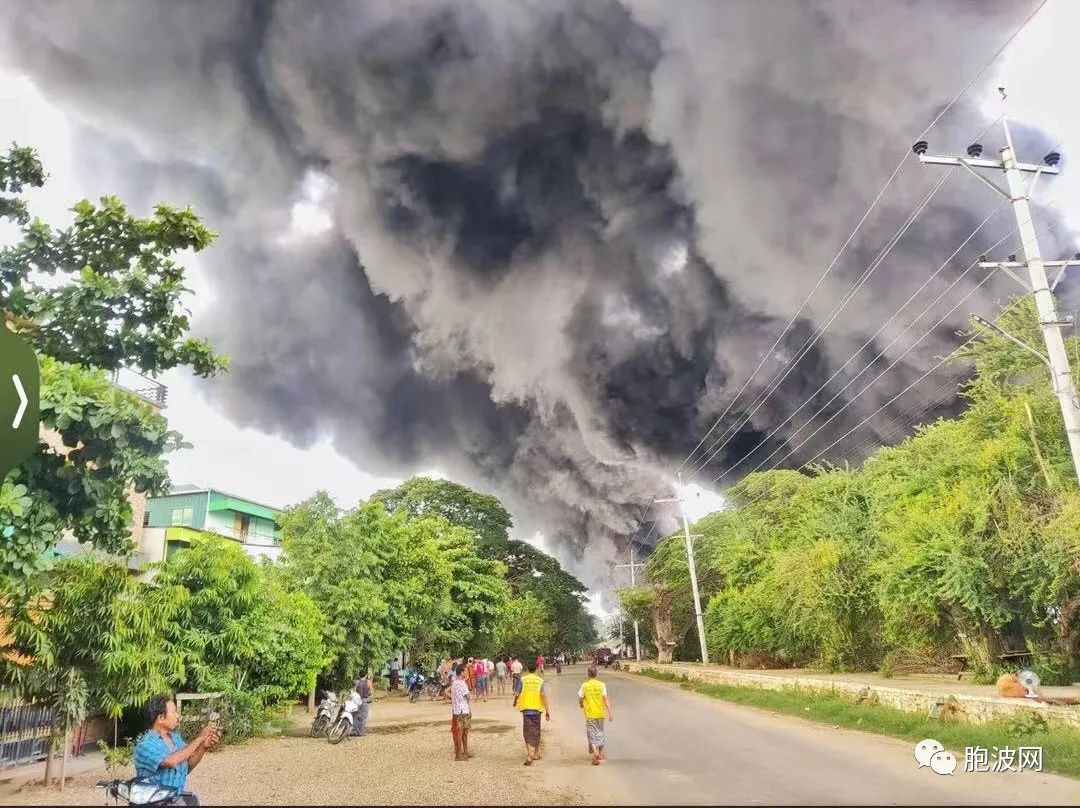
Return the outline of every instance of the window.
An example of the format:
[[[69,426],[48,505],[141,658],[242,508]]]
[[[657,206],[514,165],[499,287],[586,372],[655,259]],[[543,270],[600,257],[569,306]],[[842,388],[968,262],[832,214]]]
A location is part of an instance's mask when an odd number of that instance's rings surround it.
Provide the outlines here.
[[[193,526],[193,507],[172,508],[170,525],[175,526]]]

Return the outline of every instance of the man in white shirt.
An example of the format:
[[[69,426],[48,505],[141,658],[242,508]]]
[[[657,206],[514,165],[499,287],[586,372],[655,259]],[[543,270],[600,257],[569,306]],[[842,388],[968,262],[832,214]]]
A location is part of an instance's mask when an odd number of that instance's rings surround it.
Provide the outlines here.
[[[511,673],[515,682],[521,677],[523,670],[523,665],[519,659],[515,658],[511,665]]]
[[[450,697],[452,714],[451,727],[455,750],[455,761],[467,760],[471,756],[468,751],[468,736],[471,725],[471,711],[468,685],[464,675],[466,663],[460,663],[455,670],[456,675],[453,679],[450,688]]]

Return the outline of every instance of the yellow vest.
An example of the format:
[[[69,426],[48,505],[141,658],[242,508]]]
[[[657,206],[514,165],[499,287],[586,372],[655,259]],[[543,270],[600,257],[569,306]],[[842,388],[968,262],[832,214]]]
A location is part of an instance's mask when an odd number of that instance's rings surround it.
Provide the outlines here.
[[[605,710],[603,698],[604,684],[595,678],[589,678],[582,684],[583,696],[583,705],[584,715],[586,719],[599,719],[605,717]]]
[[[534,673],[529,673],[521,676],[521,689],[517,699],[517,709],[522,712],[529,710],[538,712],[543,710],[543,704],[541,698],[541,691],[543,684],[543,679]]]

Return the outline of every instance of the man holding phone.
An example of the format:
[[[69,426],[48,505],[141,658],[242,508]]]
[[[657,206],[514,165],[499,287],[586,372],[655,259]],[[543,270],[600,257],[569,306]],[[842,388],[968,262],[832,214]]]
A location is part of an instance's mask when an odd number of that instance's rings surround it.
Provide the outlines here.
[[[160,785],[174,788],[179,792],[178,805],[199,805],[198,797],[184,791],[187,776],[199,763],[206,752],[215,748],[220,741],[220,731],[215,722],[209,722],[190,744],[186,744],[176,730],[180,716],[174,700],[170,695],[160,694],[151,698],[147,705],[147,714],[151,727],[139,739],[135,747],[134,760],[137,777],[151,780]]]

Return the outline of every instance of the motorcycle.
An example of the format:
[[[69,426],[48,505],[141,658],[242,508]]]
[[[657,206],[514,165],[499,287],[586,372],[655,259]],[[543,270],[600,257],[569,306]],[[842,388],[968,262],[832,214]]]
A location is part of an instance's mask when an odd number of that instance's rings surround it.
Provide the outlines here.
[[[325,734],[338,715],[339,709],[339,701],[336,693],[325,690],[324,697],[320,703],[309,732],[311,738],[317,737]]]
[[[327,738],[330,744],[338,744],[346,737],[351,734],[354,722],[354,718],[362,703],[362,698],[357,691],[353,690],[339,712],[336,719],[327,733]]]
[[[180,799],[180,792],[174,788],[160,785],[148,779],[135,778],[127,780],[100,781],[95,786],[104,789],[106,793],[106,806],[110,796],[114,799],[113,805],[120,805],[121,801],[126,805],[149,806],[162,806],[183,805],[188,803]]]
[[[425,686],[429,681],[427,677],[418,671],[406,673],[405,682],[410,702],[416,702],[420,696],[424,691]]]

